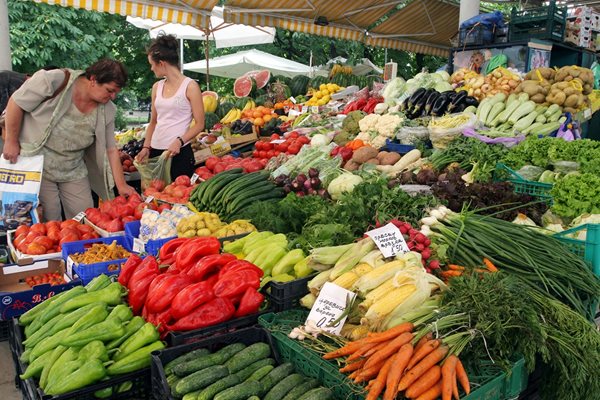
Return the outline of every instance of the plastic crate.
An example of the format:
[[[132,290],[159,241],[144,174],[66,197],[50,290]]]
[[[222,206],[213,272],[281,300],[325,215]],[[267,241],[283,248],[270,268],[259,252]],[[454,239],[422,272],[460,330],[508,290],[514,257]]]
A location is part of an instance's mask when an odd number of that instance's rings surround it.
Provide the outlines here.
[[[73,262],[68,256],[72,254],[82,252],[95,243],[102,243],[109,244],[115,241],[127,250],[131,252],[132,250],[129,242],[125,236],[114,236],[112,237],[101,238],[65,243],[62,247],[62,256],[67,266],[67,274],[72,277],[75,273],[81,279],[84,285],[88,283],[95,277],[101,274],[112,275],[118,275],[122,266],[128,259],[122,259],[90,264],[78,264]],[[111,266],[118,267],[110,270]]]
[[[116,400],[141,400],[150,398],[150,390],[151,386],[150,373],[150,368],[146,368],[138,371],[109,378],[108,380],[99,382],[66,394],[54,396],[46,395],[34,379],[18,380],[18,384],[21,386],[23,394],[27,399],[34,400],[88,400],[97,399],[94,393],[100,390],[108,388],[113,388],[113,394],[105,398]],[[11,351],[13,354],[13,359],[17,365],[16,371],[18,375],[27,368],[19,359],[23,352],[23,330],[18,324],[17,320],[14,318],[10,326],[11,332]],[[118,386],[127,382],[131,382],[131,386],[128,390],[124,390],[120,393],[117,393]]]
[[[495,29],[493,29],[484,25],[476,25],[472,27],[460,29],[459,34],[459,46],[465,46],[482,45],[489,44],[493,43],[494,39],[494,35]]]
[[[4,321],[0,320],[0,342],[3,341],[7,341],[9,338],[9,321]]]
[[[552,202],[551,192],[553,185],[551,184],[526,180],[518,173],[502,163],[497,163],[494,175],[494,180],[505,180],[511,182],[514,186],[514,190],[516,193],[525,194],[545,200],[551,206]],[[508,179],[503,179],[503,175],[508,175]]]
[[[140,220],[125,224],[125,235],[130,244],[130,248],[138,250],[135,245],[134,238],[139,240],[140,224]],[[160,249],[164,244],[171,240],[177,238],[176,237],[171,237],[162,239],[150,240],[144,243],[144,252],[150,255],[157,256]]]
[[[528,40],[532,38],[551,40],[563,41],[566,27],[567,11],[567,7],[557,7],[555,1],[551,1],[549,5],[536,8],[530,8],[523,10],[512,9],[509,27],[509,42],[524,40]]]
[[[271,281],[266,284],[263,290],[267,295],[271,303],[272,309],[275,312],[284,311],[299,306],[299,300],[309,292],[307,284],[315,275],[311,275],[311,276],[287,282],[279,282]]]
[[[285,312],[274,314],[267,314],[259,318],[259,323],[270,331],[274,339],[277,350],[284,361],[293,363],[299,372],[311,377],[318,379],[334,392],[335,398],[351,400],[364,400],[364,390],[362,386],[355,385],[344,375],[338,372],[339,366],[333,361],[323,360],[319,354],[303,346],[301,341],[290,339],[286,334],[292,328],[304,323],[309,312],[302,310],[290,310]],[[524,360],[522,358],[514,363],[509,374],[504,373],[500,368],[488,362],[483,362],[473,371],[468,371],[472,387],[472,391],[469,396],[460,398],[467,400],[501,400],[515,398],[527,387],[528,375]]]
[[[210,337],[194,343],[182,345],[158,351],[152,355],[151,373],[152,379],[152,392],[155,399],[162,400],[173,399],[170,388],[168,387],[164,370],[164,366],[176,358],[191,351],[202,348],[206,348],[212,352],[216,351],[227,345],[235,343],[242,343],[246,345],[261,342],[268,343],[271,348],[271,355],[279,364],[281,360],[268,331],[259,327],[251,327],[242,330],[222,335]]]
[[[405,154],[416,148],[415,146],[411,145],[407,145],[396,143],[393,142],[386,138],[386,142],[385,146],[380,150],[382,150],[399,153],[400,154]]]

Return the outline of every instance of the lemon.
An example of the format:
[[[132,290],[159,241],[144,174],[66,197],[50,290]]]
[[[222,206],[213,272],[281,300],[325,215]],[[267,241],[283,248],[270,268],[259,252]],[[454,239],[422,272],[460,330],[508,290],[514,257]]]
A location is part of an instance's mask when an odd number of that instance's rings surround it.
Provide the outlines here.
[[[318,99],[317,105],[321,106],[326,104],[327,102],[327,100],[326,102],[324,98],[319,100]]]
[[[335,85],[331,83],[330,83],[325,86],[327,86],[327,90],[331,93],[336,91]]]
[[[324,98],[325,95],[326,96],[330,94],[330,91],[326,89],[322,89],[324,90],[321,90],[321,92]]]
[[[327,88],[327,85],[326,84],[322,84],[319,86],[319,90],[323,90]]]
[[[330,100],[331,99],[329,95],[324,95],[326,96],[323,96],[322,100],[326,101],[325,102],[326,105]]]
[[[318,91],[313,94],[313,98],[315,98],[319,99],[324,95],[320,92],[322,91]]]

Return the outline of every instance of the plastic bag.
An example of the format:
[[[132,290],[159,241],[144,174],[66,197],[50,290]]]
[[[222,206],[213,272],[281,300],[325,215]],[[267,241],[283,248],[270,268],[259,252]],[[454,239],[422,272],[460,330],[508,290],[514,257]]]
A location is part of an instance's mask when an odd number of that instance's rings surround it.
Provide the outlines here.
[[[415,127],[410,127],[406,126],[399,129],[396,136],[400,144],[407,145],[414,145],[418,143],[423,140],[427,140],[429,137],[429,128],[419,126]]]
[[[163,187],[169,184],[172,180],[170,175],[171,163],[171,159],[168,151],[164,151],[159,157],[149,158],[143,163],[139,163],[134,160],[134,165],[140,173],[141,179],[141,186],[143,190],[150,186],[154,182],[160,182]]]
[[[491,13],[486,13],[477,15],[465,21],[460,24],[460,29],[467,29],[472,27],[476,25],[483,25],[490,28],[497,27],[503,27],[505,26],[503,18],[503,14],[499,11],[495,11]]]
[[[580,165],[578,162],[568,161],[557,161],[552,163],[555,172],[558,172],[562,174],[567,174],[571,172],[574,172],[578,170]]]
[[[525,139],[525,135],[521,135],[513,137],[498,137],[492,138],[484,135],[478,134],[474,129],[470,128],[463,131],[463,135],[467,137],[475,138],[485,143],[490,144],[501,144],[508,148],[512,147],[516,145]]]
[[[477,118],[475,114],[469,113],[463,113],[470,118],[467,121],[460,125],[450,128],[439,126],[432,126],[431,122],[429,127],[430,139],[434,149],[446,149],[449,143],[458,137],[462,135],[465,130],[476,127],[477,123]],[[454,118],[462,114],[452,114],[448,116],[441,117],[437,120],[444,118]]]
[[[592,70],[594,77],[594,89],[600,89],[600,65],[598,62],[594,61],[590,68]]]
[[[0,175],[0,210],[1,214],[0,231],[4,231],[15,229],[20,225],[30,225],[40,222],[37,212],[37,208],[39,201],[38,197],[41,183],[43,168],[43,155],[28,157],[19,156],[16,163],[14,164],[0,156],[0,168],[2,172]]]
[[[544,168],[539,167],[531,165],[525,165],[520,169],[516,172],[524,179],[530,181],[537,181],[545,170]]]

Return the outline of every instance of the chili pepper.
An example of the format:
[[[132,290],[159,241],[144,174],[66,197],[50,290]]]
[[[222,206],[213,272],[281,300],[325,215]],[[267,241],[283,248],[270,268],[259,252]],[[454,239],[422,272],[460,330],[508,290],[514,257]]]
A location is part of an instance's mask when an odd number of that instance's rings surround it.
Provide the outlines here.
[[[125,332],[122,322],[114,319],[109,319],[77,332],[72,333],[61,340],[60,344],[67,346],[83,346],[93,340],[109,341],[122,336]]]
[[[132,311],[127,305],[123,304],[118,304],[120,305],[115,306],[108,316],[107,319],[116,318],[120,321],[123,322],[129,321],[133,316],[133,312]]]
[[[61,312],[62,305],[72,299],[85,294],[87,292],[83,286],[77,286],[72,289],[66,292],[62,296],[58,297],[54,297],[50,300],[54,300],[50,306],[41,314],[39,319],[42,324],[48,321]]]
[[[103,342],[99,340],[93,340],[88,343],[82,347],[79,353],[78,359],[85,361],[86,360],[95,358],[105,362],[109,360],[107,350]]]
[[[214,254],[206,256],[202,258],[186,271],[187,276],[188,275],[196,282],[202,281],[205,277],[212,273],[219,272],[221,268],[228,263],[237,259],[234,255],[225,253],[223,254]]]
[[[113,358],[114,361],[118,361],[124,358],[135,351],[159,339],[159,335],[154,325],[148,322],[137,332],[130,337],[118,348],[117,352]]]
[[[71,332],[76,332],[80,330],[85,329],[103,321],[108,317],[107,305],[104,303],[98,302],[100,303],[94,303],[95,305],[90,309],[78,320],[70,327]]]
[[[255,289],[251,288],[247,288],[242,298],[234,316],[236,317],[240,317],[258,312],[261,305],[264,300],[264,296]]]
[[[58,380],[62,378],[66,375],[74,371],[74,368],[77,368],[82,361],[83,360],[78,360],[79,350],[78,348],[70,347],[66,348],[56,360],[50,369],[44,387],[41,387],[45,390],[54,383]]]
[[[351,159],[353,155],[353,150],[347,147],[343,146],[338,146],[340,149],[339,154],[341,157],[343,161],[347,161]]]
[[[168,326],[169,331],[188,331],[206,327],[221,323],[229,320],[235,314],[235,308],[229,299],[217,297],[195,309],[193,312],[177,321],[172,325]]]
[[[203,282],[205,282],[212,288],[218,282],[219,278],[218,274],[216,273],[208,276]]]
[[[233,297],[244,292],[249,286],[257,290],[260,286],[260,279],[255,272],[248,270],[243,270],[239,271],[235,271],[227,273],[219,279],[213,288],[216,297]]]
[[[156,315],[155,319],[157,323],[155,325],[157,328],[159,332],[164,331],[166,330],[166,326],[170,324],[172,319],[171,308],[167,308],[166,310],[160,313],[156,314]]]
[[[48,380],[49,374],[53,366],[56,362],[67,349],[67,347],[59,345],[53,350],[44,354],[51,353],[50,357],[46,361],[43,367],[39,381],[39,385],[41,388],[45,388],[47,384]]]
[[[201,282],[195,283],[188,286],[179,292],[173,299],[170,310],[173,318],[178,319],[187,315],[200,305],[212,300],[215,296],[211,284],[205,280]]]
[[[216,237],[201,237],[199,238],[189,239],[188,242],[179,247],[175,255],[175,260],[180,270],[186,270],[197,262],[202,257],[213,254],[218,254],[220,250],[220,243]]]
[[[121,268],[121,270],[119,274],[118,281],[123,286],[127,287],[130,279],[138,267],[142,262],[142,258],[135,254],[131,254],[125,264]]]
[[[96,359],[90,359],[84,363],[75,371],[66,376],[65,376],[53,385],[49,386],[45,393],[52,395],[57,395],[70,392],[89,385],[105,377],[107,372],[100,360]]]
[[[85,289],[89,292],[100,290],[108,286],[111,282],[110,278],[105,274],[100,274],[92,279],[86,286],[85,284]]]
[[[109,350],[119,347],[126,340],[140,329],[142,328],[145,323],[144,318],[138,316],[134,316],[125,326],[125,333],[121,337],[114,339],[106,344],[106,349]]]
[[[130,289],[133,284],[138,281],[148,276],[155,275],[159,274],[159,268],[158,264],[156,260],[153,256],[147,256],[140,264],[135,270],[132,275],[128,282],[128,288]]]
[[[124,293],[124,287],[116,281],[105,288],[100,290],[84,294],[71,299],[63,304],[60,309],[60,313],[64,313],[76,309],[95,302],[103,302],[109,305],[117,305],[121,303],[121,299]]]
[[[23,380],[34,377],[39,377],[42,372],[44,367],[51,358],[53,351],[48,351],[36,359],[31,363],[27,367],[27,368],[23,374],[18,376]]]
[[[147,296],[149,286],[152,282],[158,275],[157,273],[155,274],[146,276],[139,280],[137,280],[130,284],[128,296],[128,301],[135,315],[139,315],[139,314],[143,307]]]
[[[163,342],[157,340],[133,352],[111,365],[107,369],[107,373],[112,376],[115,375],[119,375],[135,371],[149,366],[151,362],[151,352],[166,348]]]
[[[22,325],[27,325],[27,327],[39,316],[41,312],[46,310],[51,304],[59,298],[67,293],[68,291],[56,295],[45,301],[39,304],[27,311],[19,317],[19,323]]]
[[[159,251],[159,259],[161,262],[161,264],[165,264],[165,261],[174,258],[174,253],[178,248],[189,240],[188,238],[177,238],[169,241],[162,246]]]
[[[146,300],[145,305],[150,313],[158,313],[163,311],[169,307],[174,297],[183,289],[192,283],[193,283],[189,276],[182,274],[173,274],[168,276],[160,283],[162,284],[156,286],[154,292],[149,292]]]

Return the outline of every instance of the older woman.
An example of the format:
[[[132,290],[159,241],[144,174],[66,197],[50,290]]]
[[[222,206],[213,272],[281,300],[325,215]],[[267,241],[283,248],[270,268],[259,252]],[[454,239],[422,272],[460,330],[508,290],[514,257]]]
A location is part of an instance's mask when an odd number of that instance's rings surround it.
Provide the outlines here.
[[[61,220],[61,203],[66,218],[70,218],[89,207],[93,207],[91,189],[102,199],[112,198],[113,179],[121,196],[136,193],[125,181],[114,137],[114,123],[116,108],[112,101],[127,82],[127,72],[121,63],[107,58],[93,64],[84,71],[62,69],[37,72],[21,86],[9,99],[6,115],[6,138],[3,151],[3,157],[14,163],[19,155],[25,156],[44,155],[44,168],[39,198],[44,210],[45,220]]]

